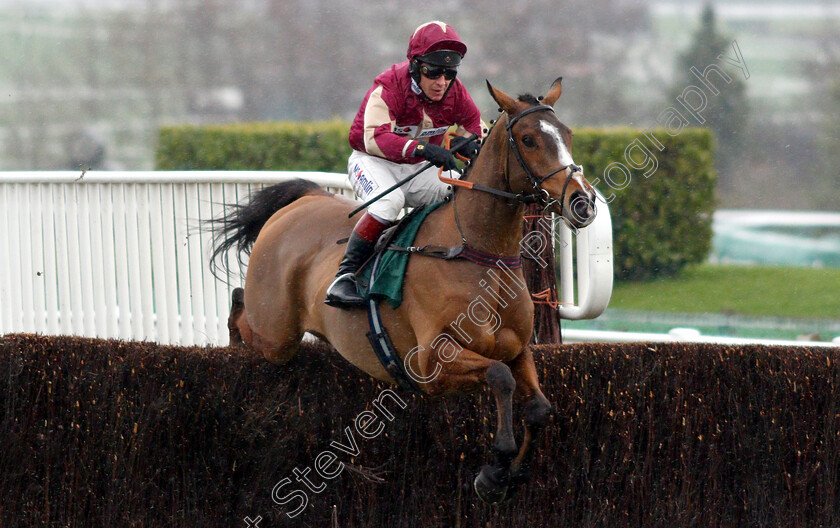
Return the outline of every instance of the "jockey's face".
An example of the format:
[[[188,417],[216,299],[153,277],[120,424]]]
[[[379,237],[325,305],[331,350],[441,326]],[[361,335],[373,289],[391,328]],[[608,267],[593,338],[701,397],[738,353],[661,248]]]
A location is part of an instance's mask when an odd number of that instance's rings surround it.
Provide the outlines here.
[[[442,100],[455,76],[455,70],[436,67],[428,67],[424,63],[420,69],[421,74],[420,79],[420,88],[429,99],[436,102]],[[431,75],[437,78],[431,78],[426,75],[427,70],[431,72]]]

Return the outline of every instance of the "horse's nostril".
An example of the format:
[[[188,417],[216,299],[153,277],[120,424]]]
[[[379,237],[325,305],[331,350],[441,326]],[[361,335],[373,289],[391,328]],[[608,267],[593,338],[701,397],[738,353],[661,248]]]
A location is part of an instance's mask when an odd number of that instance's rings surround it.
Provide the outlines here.
[[[571,210],[577,221],[584,221],[588,219],[591,214],[593,204],[590,198],[582,193],[576,191],[571,198]]]

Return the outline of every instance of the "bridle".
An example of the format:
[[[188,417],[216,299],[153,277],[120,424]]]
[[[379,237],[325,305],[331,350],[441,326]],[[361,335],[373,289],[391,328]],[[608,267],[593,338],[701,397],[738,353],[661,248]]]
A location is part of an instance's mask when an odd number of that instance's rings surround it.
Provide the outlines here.
[[[548,111],[554,113],[554,109],[549,105],[541,104],[525,110],[511,119],[506,126],[509,147],[513,152],[518,162],[532,185],[539,192],[535,194],[523,194],[515,195],[519,201],[527,203],[540,203],[545,210],[555,204],[560,204],[561,216],[565,217],[565,196],[568,185],[576,172],[583,173],[582,168],[573,163],[561,167],[541,177],[537,176],[529,166],[522,155],[518,144],[513,134],[513,128],[518,121],[524,117],[535,112]],[[555,175],[568,169],[568,174],[565,180],[559,200],[552,198],[546,190],[542,188],[542,184]],[[506,168],[506,177],[508,186],[510,189],[509,176],[509,169]]]
[[[583,173],[582,167],[572,163],[559,168],[541,177],[537,176],[526,162],[513,135],[513,128],[519,120],[528,115],[536,112],[547,111],[554,113],[554,109],[550,105],[540,104],[523,111],[509,120],[506,126],[509,149],[513,151],[518,163],[525,173],[533,187],[539,192],[535,193],[515,193],[481,185],[466,181],[440,177],[441,180],[456,186],[484,192],[526,204],[539,203],[545,210],[556,204],[560,205],[560,216],[569,226],[571,224],[565,213],[565,195],[569,184],[575,173]],[[542,187],[543,183],[555,175],[568,169],[559,200],[554,198]],[[455,221],[465,248],[467,244],[457,211],[457,207],[454,207]],[[509,156],[505,162],[505,181],[507,188],[511,190],[510,181]],[[453,198],[453,203],[457,194]]]
[[[569,184],[575,173],[583,173],[582,167],[572,163],[559,168],[541,177],[537,176],[529,166],[522,155],[517,142],[513,135],[513,128],[518,121],[529,114],[541,111],[549,111],[554,113],[554,109],[549,105],[541,104],[525,110],[511,119],[506,126],[509,146],[532,186],[536,189],[537,193],[515,193],[481,185],[462,180],[440,177],[442,181],[458,187],[463,187],[484,192],[526,204],[538,203],[545,209],[559,203],[561,215],[565,219],[565,195]],[[542,188],[542,184],[553,176],[567,170],[568,171],[559,200],[552,198],[548,192]],[[504,172],[506,187],[511,190],[510,181],[509,156],[506,156]]]

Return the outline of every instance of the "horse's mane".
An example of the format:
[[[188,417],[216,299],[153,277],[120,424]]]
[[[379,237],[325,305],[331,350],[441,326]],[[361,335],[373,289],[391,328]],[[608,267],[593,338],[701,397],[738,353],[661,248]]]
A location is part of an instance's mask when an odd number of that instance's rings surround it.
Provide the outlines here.
[[[472,171],[473,164],[471,163],[470,163],[463,169],[461,179],[465,181],[468,181],[468,179]],[[457,191],[459,187],[455,187],[454,190]]]
[[[530,104],[534,106],[541,104],[540,100],[532,94],[525,93],[527,94],[521,94],[518,96],[518,100],[525,103]]]

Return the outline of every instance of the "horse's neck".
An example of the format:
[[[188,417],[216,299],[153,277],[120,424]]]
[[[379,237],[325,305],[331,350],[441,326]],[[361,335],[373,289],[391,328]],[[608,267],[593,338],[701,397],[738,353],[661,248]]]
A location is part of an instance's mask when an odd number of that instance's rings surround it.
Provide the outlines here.
[[[520,253],[519,244],[522,234],[524,207],[521,203],[511,201],[485,192],[473,190],[459,190],[456,200],[456,206],[464,237],[469,245],[477,249],[502,255],[510,256]],[[507,142],[502,129],[490,134],[482,148],[482,155],[476,159],[467,179],[473,183],[496,189],[508,191],[505,175],[507,158]]]

